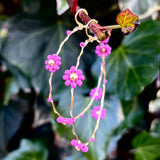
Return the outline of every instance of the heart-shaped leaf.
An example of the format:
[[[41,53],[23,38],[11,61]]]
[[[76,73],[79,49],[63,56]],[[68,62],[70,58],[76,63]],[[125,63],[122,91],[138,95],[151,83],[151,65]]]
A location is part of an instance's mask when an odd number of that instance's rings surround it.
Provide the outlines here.
[[[135,13],[134,15],[128,8],[118,14],[116,18],[116,22],[121,26],[121,29],[124,34],[128,34],[132,32],[137,28],[139,24],[138,17]]]
[[[47,160],[48,154],[48,153],[45,147],[38,141],[33,141],[33,142],[29,140],[25,139],[22,139],[19,149],[15,150],[7,155],[3,160],[25,160],[23,159],[28,160],[26,159],[35,160]]]
[[[133,152],[135,156],[136,160],[154,160],[158,158],[160,158],[160,154],[159,150],[160,146],[160,138],[153,137],[148,133],[145,131],[142,132],[137,136],[133,139],[133,145],[134,149]]]
[[[86,158],[90,160],[90,159],[95,160],[102,160],[105,158],[106,154],[106,149],[107,145],[106,145],[109,140],[110,136],[112,133],[113,129],[114,129],[122,122],[123,118],[123,114],[120,105],[119,100],[115,97],[110,97],[109,99],[105,101],[106,115],[106,116],[100,123],[99,128],[96,133],[95,142],[90,142],[89,146],[89,150],[88,153],[83,153]],[[82,143],[87,141],[90,136],[91,136],[95,126],[96,120],[91,117],[91,109],[95,106],[100,105],[96,101],[91,108],[84,114],[84,117],[81,117],[75,121],[75,129],[77,134],[82,142]],[[57,109],[64,117],[70,117],[69,112],[70,114],[70,99],[68,98],[63,98],[65,97],[69,97],[70,93],[69,91],[68,94],[65,93],[61,95],[61,99],[59,101],[59,105]],[[77,93],[74,97],[75,97],[74,102],[75,100],[75,103],[73,111],[74,116],[75,116],[81,112],[88,103],[90,99],[89,97],[86,98],[82,96]],[[66,126],[63,131],[63,133],[68,132],[69,133],[70,139],[71,138],[75,138],[72,133],[71,131],[71,127],[70,126]],[[56,124],[60,127],[57,128],[60,128],[64,125],[60,124]],[[70,132],[67,131],[69,127],[70,131]],[[77,152],[72,152],[74,153],[78,152],[76,151]]]
[[[27,77],[29,85],[33,86],[38,92],[42,92],[46,97],[48,94],[49,87],[48,82],[50,72],[45,70],[45,62],[47,55],[51,54],[56,53],[60,44],[64,39],[66,35],[66,31],[69,27],[66,26],[59,22],[52,24],[48,24],[41,20],[28,18],[23,18],[23,16],[19,16],[21,17],[16,17],[9,21],[9,36],[6,42],[3,46],[1,54],[5,61],[8,66],[8,69],[12,72],[13,68],[16,68],[16,74],[15,78],[22,73],[24,78]],[[64,70],[68,69],[71,66],[76,64],[77,57],[80,51],[80,45],[79,47],[80,40],[79,36],[75,36],[73,35],[64,46],[60,54],[62,60],[62,64],[59,71],[55,72],[53,79],[54,83],[54,87],[53,89],[58,91],[57,89],[60,85],[64,87],[65,86],[62,77],[64,73]],[[85,52],[84,58],[81,62],[80,68],[84,69],[84,64],[87,60],[88,65],[93,60],[94,56],[90,55],[91,54]],[[25,89],[25,86],[21,87]],[[19,82],[20,83],[23,85],[23,83]]]
[[[5,155],[7,151],[6,149],[6,146],[8,142],[12,137],[18,129],[22,121],[24,112],[28,109],[28,102],[26,100],[22,99],[18,99],[16,100],[12,100],[8,106],[0,106],[0,135],[1,139],[0,144],[0,148],[1,152],[0,157]]]
[[[125,37],[122,43],[123,44],[118,47],[118,49],[114,50],[106,60],[106,70],[107,74],[108,82],[106,86],[107,88],[107,92],[114,93],[118,94],[121,99],[129,100],[130,99],[142,91],[146,85],[153,81],[157,74],[158,70],[158,59],[160,40],[160,23],[155,21],[148,21],[141,24],[136,31]],[[97,61],[93,67],[93,71],[94,75],[99,76],[97,67],[95,66],[99,65],[100,61],[101,60],[97,60]]]

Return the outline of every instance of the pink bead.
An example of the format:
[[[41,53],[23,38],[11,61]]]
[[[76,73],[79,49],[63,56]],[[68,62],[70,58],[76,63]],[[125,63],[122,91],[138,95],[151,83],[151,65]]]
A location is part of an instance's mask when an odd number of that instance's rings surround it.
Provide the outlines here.
[[[61,65],[61,61],[57,61],[56,64],[57,65]]]
[[[77,140],[73,139],[71,142],[72,147],[73,146],[77,146],[78,144]]]
[[[76,88],[76,83],[74,82],[71,83],[71,88]]]
[[[71,71],[70,70],[66,70],[65,73],[66,75],[70,75],[71,73]]]
[[[76,120],[74,117],[70,119],[72,120],[71,121],[74,123]]]
[[[85,47],[85,43],[83,42],[81,42],[80,45],[80,47]]]
[[[52,98],[48,98],[47,100],[48,102],[52,102]]]
[[[94,94],[96,94],[94,100],[96,101],[100,99],[101,99],[102,95],[102,88],[99,88],[98,91],[96,86],[94,89],[91,89],[90,96],[92,99],[94,96]],[[97,89],[97,94],[96,92]]]
[[[64,123],[68,124],[69,120],[69,118],[64,118]]]
[[[66,82],[65,80],[65,85],[68,86],[72,83],[70,82],[72,81],[68,80]]]
[[[80,75],[79,78],[79,80],[84,80],[86,78],[82,75]]]
[[[71,66],[71,68],[70,69],[72,73],[76,72],[76,67],[75,66]]]
[[[55,65],[54,68],[55,70],[59,70],[60,67],[57,65]]]
[[[79,149],[82,149],[84,144],[83,143],[79,143],[78,146]]]
[[[62,117],[58,117],[57,120],[58,123],[62,123]]]
[[[78,86],[82,86],[82,81],[81,80],[77,80],[77,82],[76,82]]]
[[[83,152],[88,152],[88,148],[85,144],[81,150]]]
[[[46,70],[49,70],[50,66],[48,65],[46,65],[45,69],[46,67]]]
[[[92,142],[96,141],[95,140],[93,137],[89,140]]]
[[[47,58],[50,59],[52,58],[52,55],[48,55]]]
[[[63,80],[69,80],[69,76],[68,75],[64,75],[63,78]]]
[[[71,33],[70,29],[69,31],[68,29],[66,32],[67,35],[70,35]]]
[[[73,125],[71,124],[73,123],[71,119],[69,119],[68,122],[69,125]]]
[[[80,117],[84,117],[84,114],[81,114]]]
[[[81,75],[82,74],[82,70],[79,69],[75,72],[79,75]]]
[[[99,64],[104,65],[104,63],[102,62]]]

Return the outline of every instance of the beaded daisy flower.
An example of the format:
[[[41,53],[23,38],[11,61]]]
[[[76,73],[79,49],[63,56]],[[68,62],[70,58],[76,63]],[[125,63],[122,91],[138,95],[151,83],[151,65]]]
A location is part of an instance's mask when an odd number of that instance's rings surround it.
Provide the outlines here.
[[[48,55],[47,58],[48,60],[45,61],[46,67],[45,65],[46,70],[48,70],[53,73],[54,72],[57,70],[59,70],[60,67],[59,67],[61,64],[61,58],[55,54],[51,55]]]
[[[92,113],[92,117],[96,119],[97,121],[99,114],[100,114],[101,114],[100,116],[101,120],[102,118],[103,120],[106,115],[106,109],[102,109],[102,112],[100,113],[100,109],[101,106],[95,106],[91,112]]]
[[[86,78],[82,75],[82,70],[78,69],[77,70],[75,66],[71,66],[70,70],[66,70],[65,73],[64,77],[63,75],[63,80],[65,80],[65,85],[67,86],[71,85],[71,88],[76,88],[76,86],[81,86],[82,85],[82,81]]]

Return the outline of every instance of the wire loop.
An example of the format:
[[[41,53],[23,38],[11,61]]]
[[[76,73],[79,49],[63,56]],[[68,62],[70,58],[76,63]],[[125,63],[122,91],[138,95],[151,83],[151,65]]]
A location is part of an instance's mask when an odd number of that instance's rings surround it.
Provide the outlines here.
[[[86,15],[88,15],[88,13],[86,9],[84,9],[82,8],[78,10],[75,15],[75,22],[79,25],[77,26],[81,26],[82,28],[83,24],[79,22],[77,18],[78,14],[82,11],[85,12]]]
[[[91,19],[86,25],[85,31],[87,36],[88,36],[91,41],[93,40],[93,36],[89,35],[88,32],[89,24],[92,22],[98,23],[98,21],[94,19]]]

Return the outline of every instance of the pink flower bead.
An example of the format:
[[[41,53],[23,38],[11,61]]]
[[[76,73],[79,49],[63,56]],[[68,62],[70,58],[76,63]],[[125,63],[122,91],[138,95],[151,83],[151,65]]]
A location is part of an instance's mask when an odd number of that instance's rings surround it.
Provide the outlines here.
[[[84,143],[83,146],[81,150],[83,152],[88,152],[88,148]]]
[[[103,120],[106,115],[106,109],[102,109],[102,112],[100,113],[100,107],[102,106],[95,106],[93,110],[91,111],[92,115],[92,117],[96,119],[97,120],[99,116],[99,114],[102,114],[100,116],[101,120],[102,118]]]
[[[71,141],[71,145],[73,146],[77,146],[78,145],[78,141],[74,139]]]
[[[57,120],[58,123],[64,123],[64,117],[58,117]]]
[[[87,145],[84,144],[75,139],[74,138],[71,142],[71,145],[75,147],[77,149],[82,151],[83,152],[88,152],[88,148]]]
[[[52,102],[52,98],[48,98],[47,100],[48,102]]]
[[[95,53],[96,53],[98,57],[103,57],[101,56],[107,57],[111,52],[111,47],[107,44],[101,43],[101,45],[97,45],[96,48]]]
[[[69,31],[68,29],[66,32],[67,35],[70,35],[71,33],[70,29]]]
[[[85,47],[85,43],[83,42],[81,42],[80,45],[81,48]]]
[[[60,123],[72,125],[76,120],[75,118],[70,118],[58,117],[57,120],[58,123]]]
[[[82,75],[82,71],[80,69],[76,69],[76,67],[75,66],[71,66],[70,70],[66,70],[65,73],[64,77],[63,75],[63,80],[65,80],[65,85],[67,86],[71,85],[71,88],[76,88],[76,86],[82,86],[82,81],[86,78]]]
[[[61,65],[61,58],[55,54],[51,55],[48,55],[47,58],[48,60],[45,61],[46,67],[45,65],[46,70],[48,70],[53,73],[54,72],[57,70],[59,70],[59,66]]]
[[[95,140],[93,137],[89,140],[92,142],[96,141]]]
[[[84,117],[84,114],[81,114],[80,117]]]
[[[82,143],[80,143],[77,145],[79,149],[82,149],[84,144]]]
[[[93,88],[95,89],[91,89],[90,96],[92,99],[95,94],[97,95],[95,96],[94,100],[96,101],[100,99],[101,99],[102,95],[102,88],[99,88],[97,92],[97,94],[96,91],[97,87]]]
[[[70,119],[73,124],[76,120],[74,117]]]

